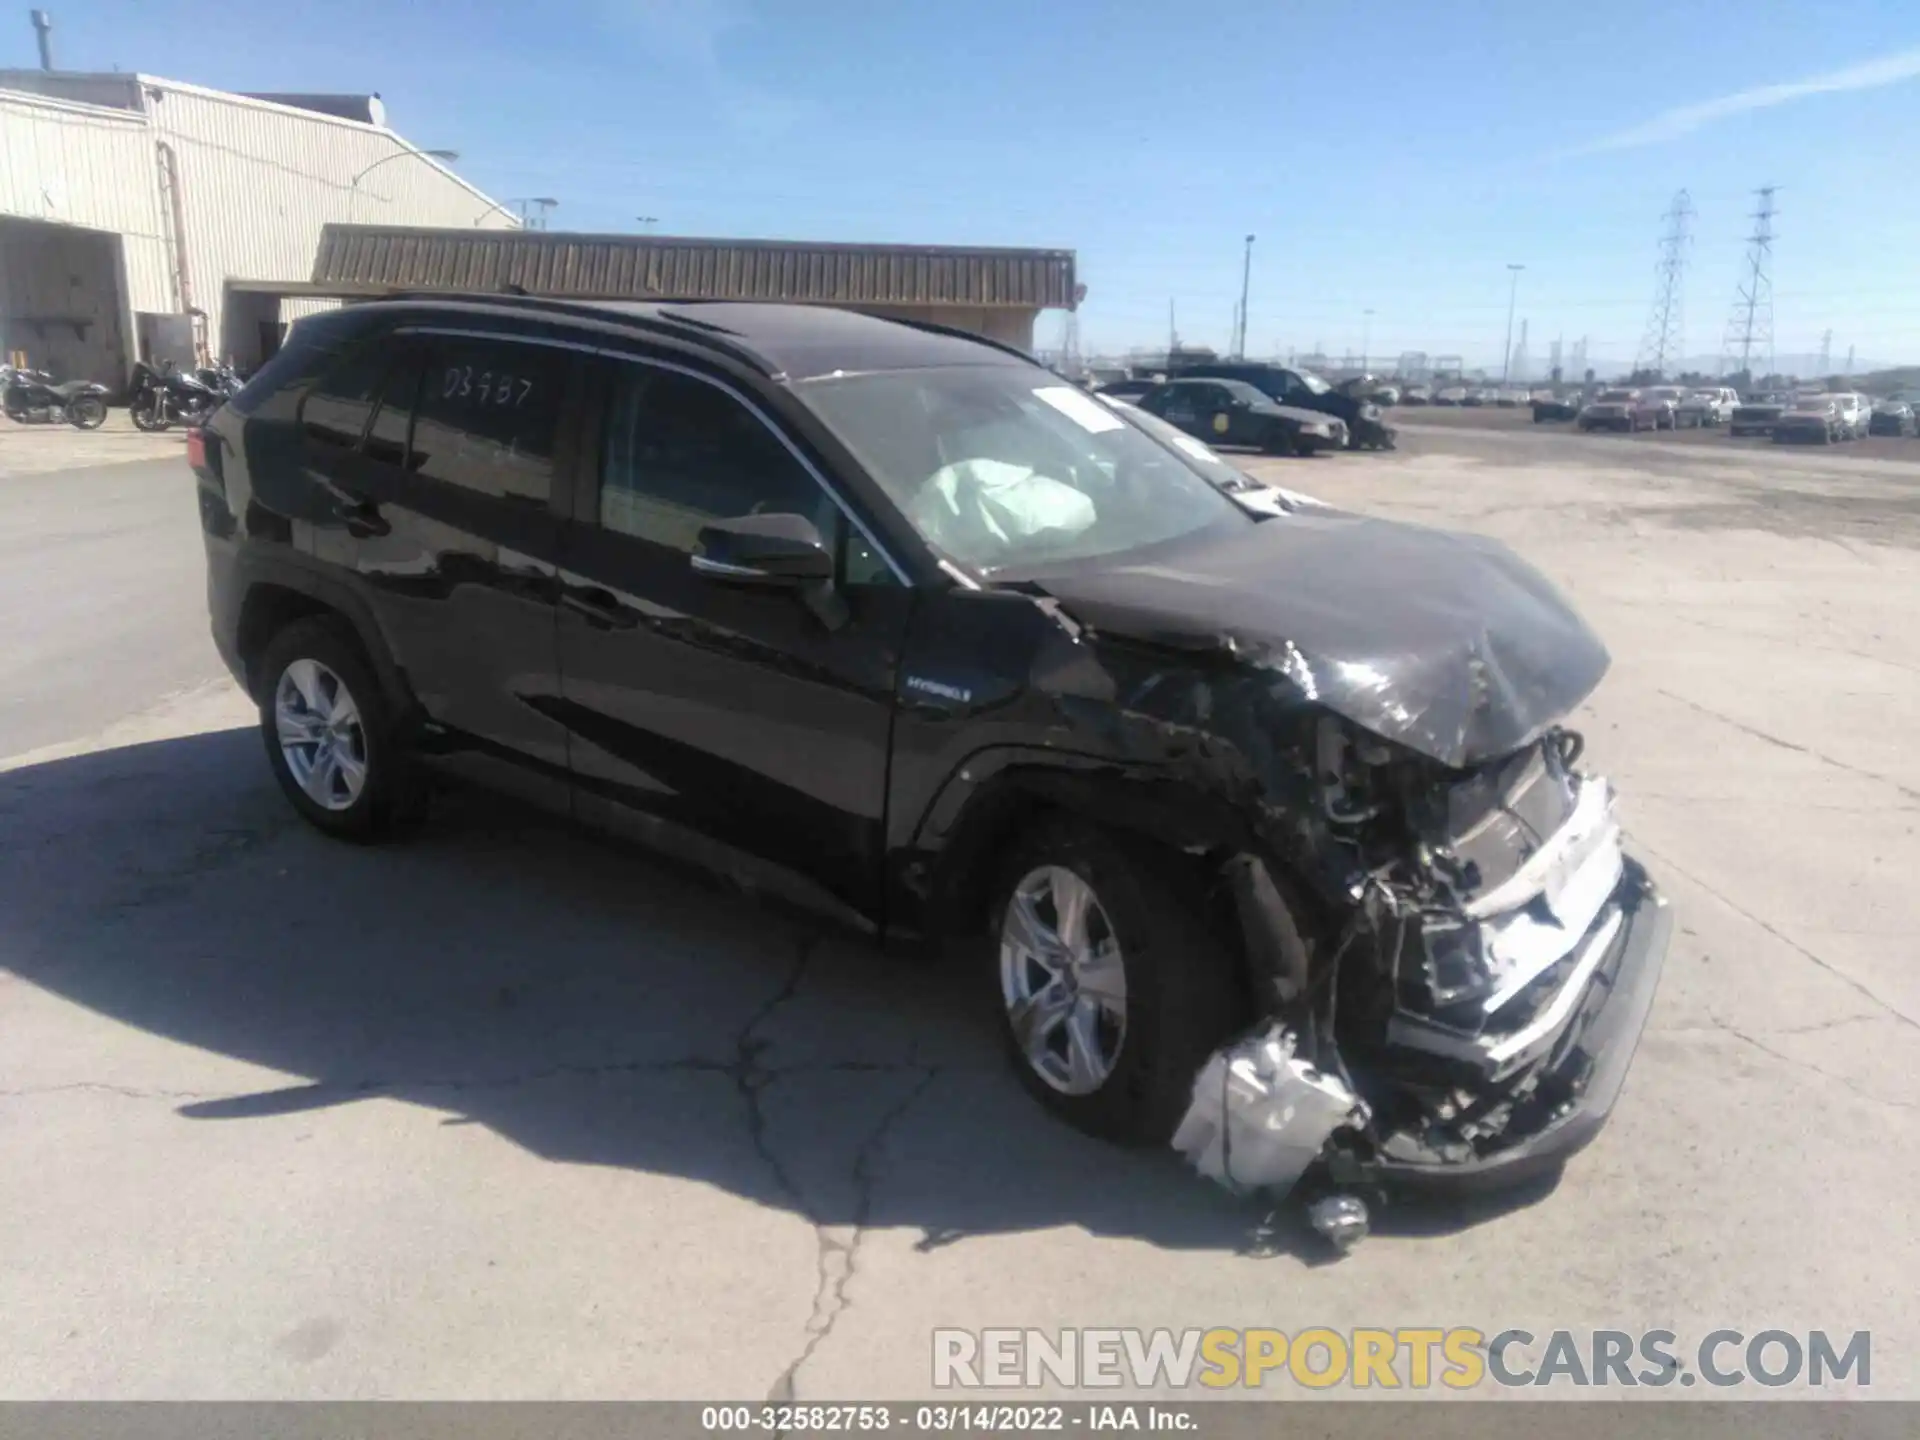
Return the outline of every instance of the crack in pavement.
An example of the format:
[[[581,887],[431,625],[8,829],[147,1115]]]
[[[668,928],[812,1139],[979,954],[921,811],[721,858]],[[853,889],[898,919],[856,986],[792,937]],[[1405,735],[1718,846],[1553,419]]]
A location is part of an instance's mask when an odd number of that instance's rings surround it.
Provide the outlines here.
[[[815,1223],[819,1257],[819,1282],[802,1349],[767,1393],[768,1402],[778,1404],[795,1401],[797,1374],[832,1333],[840,1318],[852,1307],[846,1290],[857,1274],[860,1249],[866,1234],[879,1177],[872,1167],[895,1126],[942,1073],[941,1067],[921,1067],[918,1081],[879,1120],[855,1152],[851,1174],[855,1192],[852,1219],[844,1240],[830,1233],[831,1227]]]
[[[1784,944],[1820,969],[1830,974],[1882,1011],[1907,1026],[1920,1030],[1920,1023],[1875,993],[1865,985],[1746,908],[1635,834],[1636,843],[1649,854]]]
[[[1657,689],[1656,693],[1741,732],[1782,749],[1808,756],[1839,770],[1859,777],[1872,779],[1911,799],[1920,800],[1920,791],[1872,771],[1866,770],[1837,759],[1810,747],[1786,740],[1665,689]]]
[[[1880,1095],[1865,1089],[1850,1079],[1775,1048],[1709,1011],[1706,1017],[1714,1028],[1730,1035],[1769,1056],[1789,1066],[1804,1070],[1838,1084],[1850,1092],[1875,1103],[1893,1108],[1920,1110],[1920,1102],[1902,1100]]]

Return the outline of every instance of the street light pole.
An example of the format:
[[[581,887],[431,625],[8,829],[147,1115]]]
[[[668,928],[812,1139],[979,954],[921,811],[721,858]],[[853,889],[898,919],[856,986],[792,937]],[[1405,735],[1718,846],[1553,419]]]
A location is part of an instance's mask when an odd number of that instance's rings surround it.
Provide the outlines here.
[[[1239,311],[1239,322],[1235,345],[1235,358],[1244,359],[1246,337],[1248,326],[1248,303],[1251,247],[1256,237],[1252,234],[1246,234],[1243,255],[1243,279]]]
[[[1363,340],[1361,360],[1361,369],[1364,374],[1368,369],[1368,364],[1370,345],[1370,334],[1371,318],[1374,312],[1371,308],[1363,310]]]
[[[451,163],[459,160],[459,152],[451,149],[419,149],[405,147],[377,160],[354,175],[350,183],[349,212],[348,221],[352,222],[361,180],[374,170],[394,160],[410,156],[430,158]]]
[[[1512,331],[1517,293],[1517,284],[1520,272],[1526,267],[1522,264],[1509,263],[1507,267],[1510,272],[1510,296],[1505,347],[1503,354],[1502,385],[1506,385],[1510,377],[1510,370],[1512,350]]]

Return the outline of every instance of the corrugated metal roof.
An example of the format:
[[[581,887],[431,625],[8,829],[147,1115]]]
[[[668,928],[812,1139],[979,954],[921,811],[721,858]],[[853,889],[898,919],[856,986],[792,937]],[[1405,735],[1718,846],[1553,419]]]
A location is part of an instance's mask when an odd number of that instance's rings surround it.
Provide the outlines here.
[[[1072,309],[1076,302],[1075,253],[1067,250],[901,246],[554,232],[495,232],[329,224],[323,232],[312,276],[315,284],[496,291],[513,284],[534,295],[583,299],[688,299]]]

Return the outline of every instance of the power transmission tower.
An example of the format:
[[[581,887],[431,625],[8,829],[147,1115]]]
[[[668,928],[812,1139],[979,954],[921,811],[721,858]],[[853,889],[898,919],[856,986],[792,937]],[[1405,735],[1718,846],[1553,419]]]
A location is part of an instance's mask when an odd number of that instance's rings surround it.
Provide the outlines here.
[[[1681,361],[1683,324],[1682,309],[1682,279],[1691,238],[1690,229],[1694,211],[1688,192],[1683,189],[1677,195],[1663,218],[1665,226],[1660,243],[1655,295],[1635,369],[1649,371],[1662,379],[1669,364]]]
[[[1832,330],[1828,329],[1823,333],[1816,374],[1823,378],[1829,374],[1830,370]]]
[[[1737,372],[1752,380],[1756,357],[1764,361],[1766,375],[1775,370],[1771,276],[1775,185],[1758,188],[1759,206],[1750,216],[1755,226],[1749,238],[1743,278],[1739,286],[1726,333],[1724,370]]]
[[[1850,345],[1848,350],[1844,374],[1847,378],[1851,378],[1854,369],[1855,351],[1855,347]]]

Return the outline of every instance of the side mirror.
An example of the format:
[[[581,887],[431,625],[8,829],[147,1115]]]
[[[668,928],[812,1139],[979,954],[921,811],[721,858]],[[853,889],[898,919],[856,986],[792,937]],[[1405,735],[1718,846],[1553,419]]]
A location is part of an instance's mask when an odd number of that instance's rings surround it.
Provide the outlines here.
[[[698,573],[718,581],[743,585],[795,588],[832,579],[835,560],[814,524],[802,515],[787,513],[747,515],[702,526],[690,565]]]

